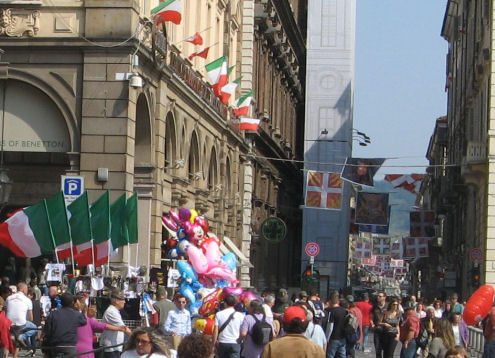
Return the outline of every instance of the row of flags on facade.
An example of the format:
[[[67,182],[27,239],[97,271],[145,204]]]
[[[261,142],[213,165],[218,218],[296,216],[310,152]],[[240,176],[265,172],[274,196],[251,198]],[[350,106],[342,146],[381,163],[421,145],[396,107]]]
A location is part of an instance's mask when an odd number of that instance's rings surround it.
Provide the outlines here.
[[[229,82],[229,76],[235,66],[228,68],[228,61],[227,56],[223,56],[205,66],[208,77],[215,96],[219,99],[222,104],[227,105],[230,99],[234,94],[242,78],[241,76]],[[251,91],[242,95],[235,103],[233,107],[233,117],[232,126],[238,130],[251,131],[257,131],[261,120],[256,118],[249,118],[249,109],[255,92]],[[182,7],[181,0],[169,0],[150,10],[155,23],[159,24],[163,22],[171,22],[177,25],[181,23],[182,15]],[[191,60],[196,57],[200,57],[204,59],[208,57],[209,50],[213,45],[194,51],[193,53],[187,57]],[[203,39],[199,31],[183,40],[195,45],[203,45]]]
[[[105,191],[90,207],[87,191],[66,207],[62,191],[52,197],[15,212],[5,221],[0,224],[0,244],[8,248],[18,257],[35,257],[55,253],[57,261],[71,257],[81,266],[92,264],[100,266],[106,263],[119,247],[138,242],[137,192],[128,199],[125,193],[110,205],[109,192]]]

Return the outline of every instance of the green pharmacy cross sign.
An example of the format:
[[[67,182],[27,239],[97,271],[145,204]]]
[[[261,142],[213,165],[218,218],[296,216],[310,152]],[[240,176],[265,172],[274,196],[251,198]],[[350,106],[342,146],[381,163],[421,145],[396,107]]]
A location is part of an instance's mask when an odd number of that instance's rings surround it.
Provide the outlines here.
[[[287,233],[287,229],[286,225],[284,221],[277,217],[269,217],[262,222],[260,232],[261,230],[261,236],[268,241],[274,243],[278,243],[284,240]]]

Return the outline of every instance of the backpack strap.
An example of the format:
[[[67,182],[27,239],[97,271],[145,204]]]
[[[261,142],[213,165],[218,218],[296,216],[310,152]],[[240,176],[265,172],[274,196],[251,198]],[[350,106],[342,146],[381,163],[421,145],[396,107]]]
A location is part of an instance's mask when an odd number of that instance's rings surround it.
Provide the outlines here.
[[[235,313],[236,313],[235,309],[230,316],[228,318],[222,325],[219,329],[218,334],[219,334],[225,329],[232,319]]]

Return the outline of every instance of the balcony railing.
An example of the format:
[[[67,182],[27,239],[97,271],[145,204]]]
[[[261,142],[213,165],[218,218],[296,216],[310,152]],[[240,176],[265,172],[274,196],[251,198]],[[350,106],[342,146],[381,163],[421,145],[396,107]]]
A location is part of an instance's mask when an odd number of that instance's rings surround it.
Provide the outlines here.
[[[470,357],[475,358],[481,358],[483,354],[484,342],[484,338],[482,329],[474,327],[475,326],[468,326],[469,334],[469,346],[468,346]]]
[[[170,68],[202,99],[219,115],[225,120],[227,119],[227,107],[220,102],[218,98],[214,95],[213,91],[209,85],[204,82],[197,72],[192,69],[191,66],[174,51],[170,51],[169,64]]]

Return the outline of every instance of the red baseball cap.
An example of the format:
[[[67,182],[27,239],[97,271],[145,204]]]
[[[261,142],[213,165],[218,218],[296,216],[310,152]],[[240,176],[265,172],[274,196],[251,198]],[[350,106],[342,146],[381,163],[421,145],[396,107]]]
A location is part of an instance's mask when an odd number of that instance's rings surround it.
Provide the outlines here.
[[[306,322],[307,318],[305,310],[301,307],[296,305],[294,305],[289,307],[284,311],[283,318],[283,322],[286,323],[291,323],[293,319],[297,318],[301,319],[302,322]]]

